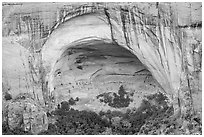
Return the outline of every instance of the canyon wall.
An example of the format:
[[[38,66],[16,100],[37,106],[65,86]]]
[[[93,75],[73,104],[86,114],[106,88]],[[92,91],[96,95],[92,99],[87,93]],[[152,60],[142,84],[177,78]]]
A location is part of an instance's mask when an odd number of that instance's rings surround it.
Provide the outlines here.
[[[99,3],[43,3],[39,4],[33,3],[3,3],[3,32],[4,42],[8,39],[15,38],[12,44],[17,45],[30,54],[30,61],[17,62],[16,59],[21,57],[8,58],[17,54],[7,55],[6,52],[11,52],[7,49],[9,44],[3,44],[3,69],[7,75],[3,75],[3,81],[9,81],[11,88],[4,88],[14,96],[20,91],[27,92],[34,94],[42,104],[54,96],[54,102],[58,103],[63,100],[80,96],[88,96],[86,92],[93,88],[98,93],[93,95],[95,97],[106,92],[111,92],[116,93],[122,85],[129,95],[134,88],[140,91],[139,88],[145,89],[145,85],[150,86],[140,94],[147,92],[161,92],[166,94],[171,100],[178,99],[178,90],[185,103],[185,95],[182,91],[190,88],[193,93],[193,98],[200,100],[201,91],[201,51],[202,43],[201,34],[202,32],[201,3]],[[20,71],[13,74],[9,69],[19,68],[18,64],[24,64],[28,66],[21,69],[22,73],[28,72],[32,89],[24,89],[28,83],[28,80],[22,83],[18,79],[26,79],[26,75],[19,75]],[[83,89],[85,93],[80,92],[80,95],[68,94],[69,90],[80,91]],[[144,83],[146,76],[156,82]],[[109,85],[107,84],[103,85],[103,82],[115,82],[116,84]],[[96,75],[92,79],[90,78],[96,71]],[[13,66],[9,66],[10,62],[14,62]],[[124,78],[127,82],[121,84]],[[88,84],[94,80],[95,84]],[[195,103],[200,104],[201,102],[194,101]],[[13,78],[7,76],[12,74]],[[141,70],[145,70],[138,73],[135,73]],[[83,59],[82,62],[77,60]],[[119,57],[115,57],[117,53]],[[81,82],[83,84],[76,84]],[[26,54],[25,58],[28,58]]]

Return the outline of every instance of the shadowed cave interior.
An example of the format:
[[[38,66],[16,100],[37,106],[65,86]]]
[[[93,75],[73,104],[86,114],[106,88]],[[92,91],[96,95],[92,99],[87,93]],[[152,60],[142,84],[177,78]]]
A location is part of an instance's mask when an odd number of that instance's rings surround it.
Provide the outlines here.
[[[108,109],[115,110],[126,111],[127,108],[139,107],[145,95],[154,94],[162,90],[159,85],[148,70],[140,61],[136,56],[126,49],[118,45],[111,43],[104,42],[103,40],[89,40],[91,41],[80,42],[76,43],[65,50],[61,56],[55,64],[52,74],[53,79],[51,83],[55,90],[51,92],[54,105],[55,106],[63,101],[68,101],[69,99],[76,100],[72,107],[79,110],[91,110],[96,112],[103,111],[107,111]]]

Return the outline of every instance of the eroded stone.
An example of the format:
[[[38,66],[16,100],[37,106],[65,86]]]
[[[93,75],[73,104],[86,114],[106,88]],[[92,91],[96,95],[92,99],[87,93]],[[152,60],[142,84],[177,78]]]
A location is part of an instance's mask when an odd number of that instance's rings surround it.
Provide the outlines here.
[[[21,128],[25,131],[29,131],[34,134],[38,134],[40,132],[48,129],[48,121],[46,113],[42,107],[28,94],[20,94],[13,100],[9,103],[8,104],[7,108],[8,114],[8,124],[10,129]]]

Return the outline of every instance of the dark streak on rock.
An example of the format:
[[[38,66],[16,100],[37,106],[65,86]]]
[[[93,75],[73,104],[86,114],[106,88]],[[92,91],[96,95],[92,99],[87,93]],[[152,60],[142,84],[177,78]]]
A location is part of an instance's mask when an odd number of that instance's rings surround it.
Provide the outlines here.
[[[135,61],[131,61],[127,62],[117,62],[114,64],[124,64],[135,63]]]

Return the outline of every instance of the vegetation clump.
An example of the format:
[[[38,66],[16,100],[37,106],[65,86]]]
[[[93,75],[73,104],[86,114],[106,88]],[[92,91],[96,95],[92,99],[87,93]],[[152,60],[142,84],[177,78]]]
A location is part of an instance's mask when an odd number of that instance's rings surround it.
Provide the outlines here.
[[[55,115],[57,117],[56,120],[55,124],[49,124],[48,130],[40,134],[52,134],[71,135],[75,135],[73,134],[82,135],[93,135],[101,133],[106,130],[104,128],[109,126],[109,123],[105,120],[102,119],[98,114],[94,112],[82,111],[75,110],[71,108],[68,102],[62,102],[60,107],[51,114]]]
[[[10,94],[7,92],[5,92],[5,96],[4,97],[6,101],[13,99],[12,98],[11,94]]]
[[[119,91],[118,89],[118,94],[114,93],[113,92],[113,96],[111,96],[111,92],[107,93],[104,93],[97,96],[97,99],[100,99],[100,102],[103,102],[107,104],[112,107],[117,108],[119,108],[128,107],[130,103],[132,100],[128,94],[125,90],[123,86],[120,86]]]
[[[76,99],[74,99],[71,97],[68,102],[70,105],[76,105],[76,102],[80,100],[79,99],[77,96]]]
[[[132,110],[128,109],[126,113],[123,113],[119,111],[112,111],[102,112],[102,111],[98,114],[94,112],[86,111],[81,111],[75,110],[71,108],[69,102],[63,102],[59,105],[58,109],[53,112],[51,113],[56,116],[56,121],[54,124],[50,124],[47,131],[41,133],[41,134],[45,134],[78,135],[129,135],[138,134],[145,123],[153,117],[157,116],[161,113],[163,114],[168,110],[172,111],[174,110],[169,108],[166,101],[163,101],[167,98],[161,94],[155,94],[157,95],[152,95],[147,97],[147,99],[144,99],[140,107]],[[154,100],[155,98],[158,105],[159,103],[160,107],[156,106],[156,105],[151,103],[154,97]],[[119,97],[124,95],[122,91],[122,89],[119,93]],[[168,112],[168,114],[172,114],[170,113]]]

